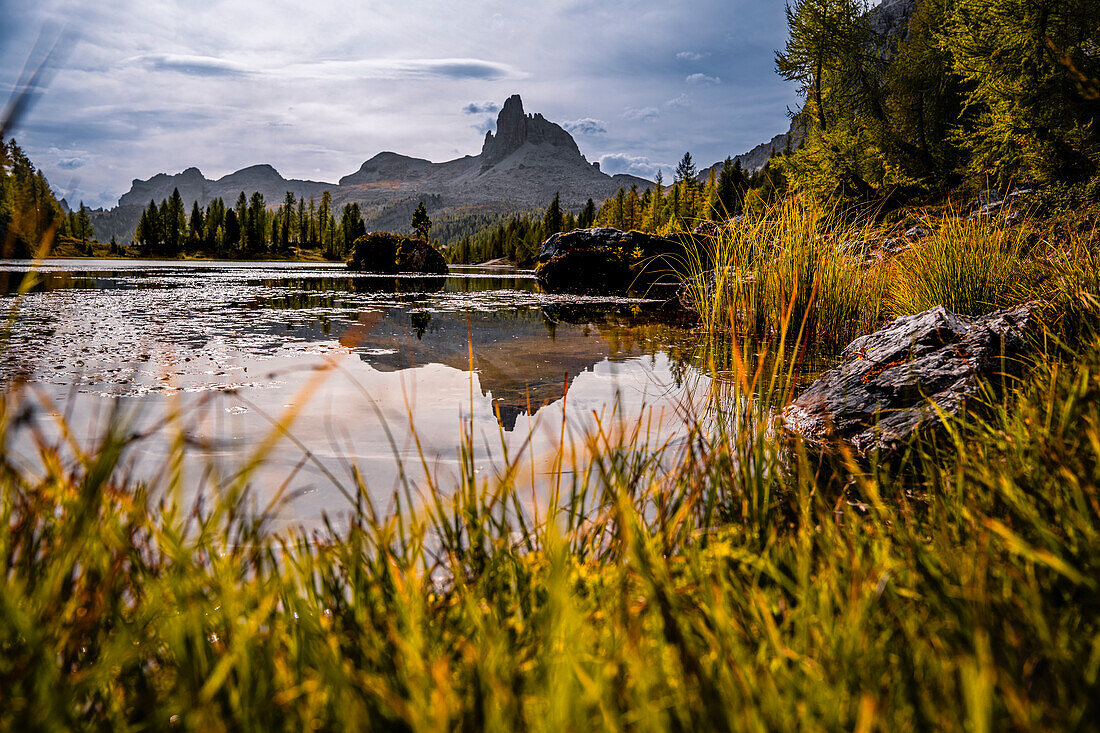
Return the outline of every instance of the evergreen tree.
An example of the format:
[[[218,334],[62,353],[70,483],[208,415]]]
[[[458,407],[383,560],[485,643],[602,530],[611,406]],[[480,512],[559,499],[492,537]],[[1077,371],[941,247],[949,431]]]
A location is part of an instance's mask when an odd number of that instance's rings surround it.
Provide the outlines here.
[[[341,216],[340,227],[340,231],[344,246],[341,251],[343,254],[347,254],[347,247],[353,243],[360,237],[366,234],[366,229],[358,203],[352,203],[345,206]]]
[[[675,182],[690,182],[694,184],[697,173],[695,165],[690,152],[686,152],[677,167],[675,174]]]
[[[242,236],[242,228],[240,222],[240,218],[236,209],[227,209],[225,216],[222,245],[226,250],[224,254],[229,254],[228,250],[239,246]]]
[[[188,231],[188,241],[191,248],[197,249],[202,246],[204,231],[204,221],[203,216],[197,201],[195,201],[191,212]]]
[[[556,193],[545,213],[543,219],[543,233],[546,238],[563,230],[563,217],[560,205],[560,196]]]
[[[965,82],[967,106],[979,111],[974,124],[960,136],[974,152],[973,172],[980,177],[991,176],[1003,184],[1020,175],[1042,181],[1082,180],[1096,173],[1100,154],[1100,143],[1095,126],[1100,113],[1100,95],[1095,87],[1100,76],[1100,3],[1095,0],[956,0],[945,40],[952,52],[954,70]]]
[[[425,207],[422,199],[412,214],[411,223],[411,227],[414,233],[421,238],[427,241],[432,224]]]
[[[257,191],[253,193],[249,201],[247,222],[245,235],[246,243],[245,249],[248,256],[255,256],[260,254],[265,250],[266,230],[266,207],[262,193]]]
[[[623,225],[625,230],[634,230],[639,229],[642,225],[642,213],[638,191],[636,184],[632,184],[631,188],[626,198],[624,206]]]
[[[298,200],[297,228],[295,241],[298,246],[304,246],[308,241],[308,222],[305,201],[304,198]]]
[[[331,193],[328,191],[323,191],[317,214],[318,218],[318,241],[322,247],[326,247],[331,252],[331,243],[330,232],[334,232],[335,228],[334,222],[331,228],[328,225],[331,218]]]
[[[234,208],[236,216],[237,232],[238,237],[228,238],[228,225],[227,228],[227,239],[243,251],[247,249],[247,232],[249,228],[248,199],[243,191],[241,191]]]
[[[94,239],[94,231],[88,211],[82,200],[79,205],[79,209],[76,218],[76,223],[74,235],[81,240],[82,245],[87,245],[89,239]]]
[[[722,219],[739,214],[741,210],[741,191],[747,182],[739,161],[734,162],[731,158],[727,157],[723,164],[715,185],[716,203],[716,211]]]
[[[591,227],[595,221],[596,217],[596,208],[593,199],[589,197],[577,220],[577,227],[582,229]]]
[[[175,256],[183,250],[183,242],[188,228],[185,207],[177,187],[167,201],[167,209],[164,221],[166,253]]]

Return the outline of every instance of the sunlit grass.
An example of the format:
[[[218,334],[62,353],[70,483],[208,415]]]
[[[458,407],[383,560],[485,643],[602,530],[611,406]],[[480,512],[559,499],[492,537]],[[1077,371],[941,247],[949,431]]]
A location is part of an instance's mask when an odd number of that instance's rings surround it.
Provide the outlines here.
[[[939,219],[932,235],[918,242],[897,258],[890,270],[890,284],[887,297],[889,311],[896,316],[922,312],[938,304],[953,312],[968,315],[980,315],[1027,299],[1029,283],[1035,276],[1027,261],[1030,248],[1024,227],[1005,227],[986,218],[972,219],[955,211],[949,211]]]
[[[859,244],[870,237],[868,225],[848,222],[836,212],[804,198],[790,197],[756,214],[749,214],[712,237],[700,236],[678,264],[687,284],[687,295],[700,315],[703,327],[710,332],[734,332],[747,336],[765,336],[783,329],[796,331],[803,341],[841,346],[878,319],[879,271],[863,268]]]
[[[633,427],[599,415],[577,454],[562,448],[548,496],[538,499],[521,486],[522,449],[491,477],[476,471],[470,425],[455,425],[464,436],[457,487],[410,480],[382,505],[360,479],[345,486],[350,523],[329,522],[317,532],[276,532],[250,484],[253,471],[294,423],[288,412],[235,481],[209,480],[204,501],[186,500],[179,488],[186,441],[178,439],[161,486],[133,483],[121,467],[136,443],[124,415],[86,452],[55,431],[27,418],[37,406],[25,392],[9,391],[0,402],[0,573],[0,729],[265,730],[921,730],[1088,729],[1100,712],[1100,343],[1090,340],[1039,359],[1021,389],[916,441],[898,463],[867,465],[845,454],[824,460],[778,430],[774,416],[794,391],[793,347],[807,334],[848,333],[877,318],[874,300],[844,301],[840,289],[857,281],[838,248],[850,231],[820,220],[802,230],[794,207],[785,224],[753,223],[755,236],[725,235],[709,255],[736,269],[761,263],[764,242],[783,241],[790,251],[762,269],[762,285],[725,290],[709,324],[728,338],[710,354],[710,397],[682,416],[690,431],[683,442],[651,444]],[[1083,319],[1099,293],[1084,250],[1051,263],[1048,287],[1080,302]],[[30,430],[41,471],[27,471],[9,448]]]

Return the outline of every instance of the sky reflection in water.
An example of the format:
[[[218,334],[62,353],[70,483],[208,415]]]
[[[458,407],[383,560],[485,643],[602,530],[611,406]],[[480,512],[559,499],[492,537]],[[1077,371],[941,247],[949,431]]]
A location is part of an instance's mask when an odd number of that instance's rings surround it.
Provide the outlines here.
[[[475,461],[481,476],[490,477],[505,465],[507,456],[523,455],[519,483],[542,488],[559,446],[564,411],[567,453],[578,468],[584,466],[583,437],[595,430],[597,418],[626,430],[640,423],[649,446],[684,440],[684,418],[706,391],[705,378],[690,365],[696,336],[653,319],[653,301],[625,298],[582,298],[542,294],[530,274],[457,267],[450,277],[407,280],[350,274],[341,266],[281,263],[222,263],[51,261],[42,268],[41,283],[19,302],[12,295],[28,268],[27,263],[0,263],[0,291],[6,308],[17,308],[12,334],[0,360],[0,377],[7,384],[26,379],[39,400],[47,400],[66,413],[82,446],[101,433],[115,403],[134,416],[136,430],[152,427],[172,409],[180,415],[174,426],[140,442],[126,459],[134,477],[163,477],[172,433],[179,430],[193,445],[185,462],[186,486],[195,487],[208,468],[229,476],[260,445],[280,417],[295,409],[290,438],[282,437],[253,480],[262,501],[283,484],[297,497],[280,511],[279,521],[312,523],[324,512],[339,515],[348,505],[332,480],[352,487],[351,468],[357,466],[373,497],[384,505],[403,477],[423,488],[427,472],[444,488],[454,485],[463,426],[473,424]],[[8,451],[34,462],[29,436],[19,435]]]

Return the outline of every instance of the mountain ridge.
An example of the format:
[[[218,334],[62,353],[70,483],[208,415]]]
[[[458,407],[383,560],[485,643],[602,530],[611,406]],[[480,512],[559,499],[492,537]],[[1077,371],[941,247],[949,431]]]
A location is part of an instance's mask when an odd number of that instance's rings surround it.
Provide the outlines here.
[[[376,228],[406,228],[409,222],[402,217],[409,199],[429,198],[438,204],[432,215],[472,206],[519,211],[545,206],[556,193],[566,209],[580,209],[590,197],[598,202],[623,187],[653,185],[647,179],[621,174],[610,176],[584,157],[572,136],[565,129],[539,114],[526,114],[519,94],[509,97],[498,113],[496,131],[488,131],[480,153],[438,163],[389,151],[380,152],[364,162],[356,171],[342,177],[335,183],[284,178],[270,163],[255,164],[211,181],[193,165],[177,174],[159,173],[148,179],[134,179],[128,192],[122,195],[116,208],[93,213],[93,222],[100,237],[129,241],[142,211],[153,200],[159,202],[178,188],[188,210],[195,202],[204,207],[218,197],[231,206],[243,190],[246,196],[260,191],[269,207],[280,204],[288,190],[298,198],[319,198],[324,191],[330,191],[334,206],[357,203]]]

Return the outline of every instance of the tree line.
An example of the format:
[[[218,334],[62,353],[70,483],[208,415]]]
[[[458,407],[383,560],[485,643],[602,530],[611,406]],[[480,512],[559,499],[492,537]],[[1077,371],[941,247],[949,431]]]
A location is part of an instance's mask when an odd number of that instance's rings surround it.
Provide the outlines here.
[[[1015,183],[1078,185],[1096,180],[1100,167],[1100,143],[1095,122],[1100,108],[1099,0],[917,0],[907,27],[891,29],[879,9],[869,11],[862,0],[797,0],[787,7],[788,42],[775,56],[779,74],[799,84],[809,134],[803,148],[781,160],[781,172],[791,187],[825,197],[868,200],[944,193],[961,184],[1006,186]]]
[[[457,243],[447,248],[446,254],[450,262],[461,264],[475,263],[498,259],[507,259],[522,266],[532,265],[537,257],[541,244],[553,234],[592,226],[596,216],[596,204],[591,198],[580,211],[575,213],[562,208],[559,194],[555,196],[543,214],[516,214],[499,223],[473,235],[464,237]]]
[[[220,258],[276,256],[285,256],[302,249],[321,250],[327,259],[340,260],[346,257],[352,243],[367,231],[358,203],[347,204],[338,213],[333,205],[330,191],[323,192],[320,200],[299,198],[288,191],[279,206],[270,207],[260,192],[255,192],[249,197],[242,191],[232,208],[218,197],[203,208],[195,201],[189,214],[177,189],[159,204],[152,200],[140,217],[134,236],[134,243],[142,254],[169,257],[201,252]]]
[[[710,169],[705,181],[701,180],[689,151],[684,156],[675,170],[673,183],[666,187],[660,170],[654,185],[642,191],[634,184],[629,189],[621,188],[598,206],[590,198],[582,209],[575,213],[561,209],[559,196],[555,197],[543,214],[515,215],[478,233],[466,237],[447,249],[449,261],[456,263],[475,263],[505,257],[522,266],[533,264],[544,241],[555,233],[590,227],[608,227],[624,230],[633,230],[668,237],[691,231],[705,221],[722,222],[741,213],[746,205],[767,201],[773,194],[776,178],[769,166],[753,174],[745,173],[739,161],[728,158],[721,164]]]

